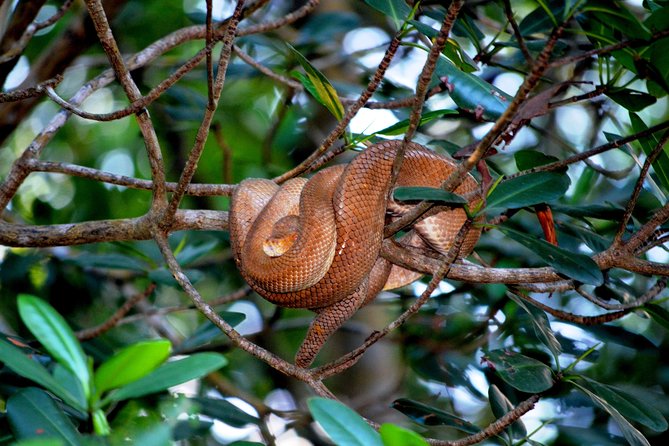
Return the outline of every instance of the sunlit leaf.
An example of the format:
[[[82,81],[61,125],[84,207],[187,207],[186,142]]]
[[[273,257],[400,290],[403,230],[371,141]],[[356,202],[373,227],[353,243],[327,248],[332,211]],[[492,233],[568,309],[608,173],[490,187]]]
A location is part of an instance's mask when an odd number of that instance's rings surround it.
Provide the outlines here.
[[[406,398],[400,398],[393,402],[392,407],[412,419],[414,422],[428,426],[445,426],[452,427],[469,434],[474,434],[479,432],[480,430],[477,426],[461,418],[437,408]]]
[[[167,359],[171,348],[171,343],[167,340],[154,340],[148,341],[138,342],[123,349],[100,365],[95,372],[94,378],[96,395],[100,395],[104,392],[110,389],[117,388],[136,380],[146,375]]]
[[[338,120],[342,119],[344,113],[344,109],[335,89],[332,86],[328,79],[317,69],[298,51],[287,42],[286,44],[298,62],[303,68],[310,83],[309,85],[305,84],[303,76],[298,78],[317,101],[327,108]]]
[[[7,418],[14,434],[17,439],[49,438],[55,440],[53,444],[62,444],[76,446],[84,444],[80,435],[68,417],[43,390],[31,386],[20,390],[7,399],[6,412]]]
[[[604,280],[602,272],[594,261],[589,256],[568,251],[545,241],[507,227],[499,227],[497,228],[516,241],[522,244],[533,252],[559,273],[583,283],[594,285],[601,285]]]
[[[172,387],[190,380],[200,378],[226,365],[228,361],[225,357],[219,354],[206,352],[208,353],[197,353],[186,358],[170,362],[164,364],[147,375],[126,385],[111,393],[102,401],[101,406],[112,401],[119,401],[131,398],[135,398],[153,393],[160,392]]]
[[[384,446],[428,446],[427,441],[418,434],[414,432],[395,425],[393,424],[385,423],[380,427],[379,431]]]
[[[363,418],[354,411],[338,401],[324,398],[311,398],[306,402],[315,421],[319,423],[323,429],[330,437],[335,444],[355,446],[378,446],[382,445],[381,438],[378,432],[371,428]]]
[[[21,318],[31,332],[50,354],[62,365],[72,371],[79,380],[87,399],[90,394],[91,380],[86,358],[81,345],[63,317],[58,313],[45,301],[37,297],[21,293],[18,297],[18,307]]]
[[[554,384],[552,373],[550,368],[541,362],[518,353],[506,350],[493,350],[486,353],[482,360],[498,374],[506,383],[520,391],[530,393],[539,393],[550,389]]]

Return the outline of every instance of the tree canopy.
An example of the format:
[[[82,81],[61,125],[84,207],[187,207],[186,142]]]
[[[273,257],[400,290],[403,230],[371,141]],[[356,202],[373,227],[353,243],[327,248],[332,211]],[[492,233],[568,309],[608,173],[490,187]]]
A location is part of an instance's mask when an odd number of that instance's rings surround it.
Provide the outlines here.
[[[160,0],[0,0],[0,369],[0,444],[307,444],[378,445],[661,444],[666,437],[669,408],[669,309],[667,302],[669,219],[669,1],[399,0]],[[415,142],[454,159],[459,168],[437,188],[397,188],[394,198],[414,205],[407,216],[386,226],[380,257],[425,275],[412,285],[378,295],[329,339],[312,368],[297,367],[292,360],[314,315],[308,310],[273,306],[251,290],[235,267],[228,230],[230,195],[246,178],[269,178],[281,183],[351,159],[374,143],[391,139]],[[465,205],[469,223],[483,232],[471,255],[464,260],[405,245],[397,240],[419,218],[443,207],[462,207],[466,200],[452,192],[468,173],[477,178],[484,199],[475,207]]]

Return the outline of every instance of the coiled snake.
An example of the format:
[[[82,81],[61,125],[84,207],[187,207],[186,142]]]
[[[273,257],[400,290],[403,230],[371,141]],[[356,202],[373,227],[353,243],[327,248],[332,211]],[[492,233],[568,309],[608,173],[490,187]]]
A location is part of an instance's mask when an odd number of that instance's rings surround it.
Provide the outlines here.
[[[239,271],[252,288],[266,299],[280,306],[310,309],[317,313],[296,356],[296,365],[304,367],[309,366],[328,337],[362,306],[369,302],[383,289],[390,289],[407,284],[421,276],[402,269],[379,257],[384,227],[390,214],[401,213],[406,207],[388,200],[392,163],[402,141],[386,141],[369,147],[348,164],[322,169],[309,179],[299,178],[291,179],[280,186],[269,180],[248,179],[241,182],[233,193],[229,219],[232,250]],[[409,143],[396,185],[438,187],[456,167],[455,162],[416,143]],[[467,216],[462,208],[453,208],[422,219],[412,227],[418,235],[411,237],[411,244],[428,246],[442,253],[447,252]],[[477,182],[469,175],[456,190],[458,194],[471,196],[470,203],[479,200]],[[466,236],[459,253],[462,258],[471,252],[480,235],[480,229],[472,228]]]

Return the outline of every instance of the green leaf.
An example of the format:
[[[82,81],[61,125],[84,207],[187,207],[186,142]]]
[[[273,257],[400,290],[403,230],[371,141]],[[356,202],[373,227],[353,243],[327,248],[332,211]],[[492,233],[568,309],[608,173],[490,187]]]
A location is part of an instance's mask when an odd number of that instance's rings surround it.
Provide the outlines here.
[[[180,265],[186,265],[209,253],[211,251],[217,246],[218,242],[217,240],[212,241],[195,246],[196,245],[187,245],[175,256]]]
[[[500,349],[490,351],[486,353],[482,360],[486,362],[504,381],[516,389],[528,393],[539,393],[550,389],[554,384],[552,373],[550,368],[541,362],[534,359],[515,352]]]
[[[113,253],[107,254],[97,254],[85,253],[71,259],[70,261],[78,265],[83,268],[119,269],[142,272],[147,269],[147,264],[144,263],[131,256]]]
[[[384,446],[428,446],[427,441],[417,433],[389,423],[385,423],[380,426],[379,432]]]
[[[409,126],[410,119],[405,119],[375,133],[380,135],[391,136],[399,135],[405,133]],[[436,110],[423,113],[421,117],[419,125],[423,125],[435,119],[439,119],[446,115],[458,115],[458,111],[447,109],[443,109],[439,110]]]
[[[669,148],[665,145],[660,154],[652,164],[652,166],[662,186],[665,191],[669,191]],[[657,145],[659,141],[657,139],[654,135],[650,135],[639,139],[638,142],[641,146],[645,154],[649,155]],[[647,130],[648,128],[644,121],[635,113],[630,113],[630,118],[632,126],[634,132],[639,132]]]
[[[537,172],[524,175],[500,182],[488,195],[486,209],[497,209],[519,208],[544,203],[548,203],[563,197],[570,184],[569,178],[566,174],[562,174],[554,172]]]
[[[207,416],[221,421],[229,425],[236,427],[243,427],[249,424],[259,425],[261,420],[257,417],[247,413],[233,404],[226,400],[201,397],[194,397],[189,399],[199,406],[200,413]]]
[[[555,17],[562,17],[565,10],[565,5],[563,1],[551,1],[548,5],[549,10],[551,13],[549,14],[545,8],[541,6],[538,7],[525,17],[519,24],[521,35],[526,36],[536,33],[548,33],[554,27]]]
[[[368,5],[381,12],[392,19],[396,26],[399,28],[402,24],[411,14],[412,10],[404,0],[364,0]]]
[[[79,445],[83,444],[81,437],[70,420],[46,392],[34,387],[30,387],[19,390],[8,399],[6,408],[8,421],[14,434],[17,439],[45,438],[54,439],[66,445]]]
[[[152,371],[167,359],[169,355],[171,347],[171,343],[167,340],[140,341],[121,350],[98,367],[94,374],[95,392],[98,397],[105,391],[123,386],[144,376]]]
[[[334,443],[339,445],[362,446],[378,446],[382,445],[381,438],[378,432],[371,428],[363,418],[354,411],[338,401],[324,398],[311,398],[306,402],[315,421],[319,423],[323,429],[330,437]]]
[[[528,302],[524,301],[512,293],[508,293],[509,297],[528,314],[532,323],[534,331],[540,341],[547,346],[557,361],[559,356],[562,351],[562,347],[551,327],[545,312]]]
[[[571,252],[553,245],[545,241],[512,229],[505,227],[499,227],[497,228],[532,251],[549,265],[554,268],[557,272],[582,283],[600,286],[604,281],[603,275],[596,263],[591,258],[586,255]]]
[[[447,412],[410,399],[400,398],[393,402],[392,407],[410,418],[417,423],[428,426],[445,426],[452,427],[469,434],[474,434],[480,431],[478,427],[468,421]]]
[[[436,75],[440,81],[445,81],[452,86],[452,91],[449,93],[454,102],[461,108],[480,117],[484,120],[495,120],[505,111],[512,99],[510,96],[500,90],[484,80],[470,73],[467,73],[459,69],[442,55],[438,60],[435,71]]]
[[[625,391],[616,387],[600,383],[587,377],[581,376],[590,390],[603,399],[617,410],[622,415],[627,418],[637,422],[657,432],[662,432],[667,430],[668,426],[667,422],[660,412],[646,402],[639,399]]]
[[[535,150],[519,150],[514,155],[516,165],[519,171],[527,170],[533,168],[549,164],[560,160],[557,157],[551,156]],[[566,172],[568,168],[564,167],[563,169],[555,172]]]
[[[593,402],[609,414],[616,422],[624,436],[631,446],[650,446],[650,444],[642,433],[629,423],[625,417],[620,414],[614,407],[601,397],[583,386],[577,385],[578,389],[590,397]]]
[[[609,91],[605,94],[614,101],[630,111],[639,111],[657,102],[656,98],[650,94],[635,90],[627,89],[617,89],[612,91]]]
[[[66,389],[69,394],[76,398],[79,404],[79,407],[85,408],[89,405],[81,385],[77,377],[68,369],[58,363],[55,363],[51,373],[53,377],[62,387]]]
[[[496,385],[493,384],[488,387],[488,396],[492,413],[496,418],[500,418],[514,409],[514,407],[510,400],[502,393]],[[508,429],[513,438],[522,438],[527,435],[527,431],[522,420],[519,420],[510,425]]]
[[[399,187],[394,190],[393,196],[396,201],[420,201],[424,200],[431,201],[442,204],[453,205],[457,205],[461,206],[468,202],[464,198],[454,193],[446,191],[442,189],[429,187],[412,186],[410,187]]]
[[[220,368],[226,365],[228,361],[223,355],[208,352],[195,354],[183,359],[170,362],[164,364],[147,375],[137,380],[132,382],[109,394],[100,405],[104,405],[109,402],[141,397],[142,396],[162,391],[168,388],[185,382],[190,380],[199,378]]]
[[[87,400],[90,395],[91,379],[86,357],[80,344],[62,316],[55,311],[47,302],[37,297],[21,293],[18,297],[18,307],[21,318],[30,331],[51,355],[62,365],[72,371],[79,380]]]
[[[304,77],[297,77],[317,101],[326,107],[333,115],[338,120],[342,120],[344,113],[344,109],[335,89],[332,86],[328,79],[318,70],[298,51],[288,43],[286,44],[296,58],[298,62],[304,69],[309,83],[304,82]]]
[[[669,330],[669,311],[659,305],[652,303],[650,303],[645,305],[642,309],[648,312],[653,320],[661,326],[666,330]]]
[[[191,335],[178,345],[177,352],[193,350],[209,344],[218,339],[226,339],[221,330],[208,319],[204,323],[197,327]],[[245,314],[243,313],[223,311],[219,313],[219,316],[234,327],[240,323],[245,319]]]
[[[86,412],[86,407],[81,404],[77,398],[73,395],[53,377],[49,373],[40,363],[32,359],[16,347],[3,340],[0,340],[0,361],[7,367],[19,375],[32,381],[42,386],[76,409],[82,412]]]

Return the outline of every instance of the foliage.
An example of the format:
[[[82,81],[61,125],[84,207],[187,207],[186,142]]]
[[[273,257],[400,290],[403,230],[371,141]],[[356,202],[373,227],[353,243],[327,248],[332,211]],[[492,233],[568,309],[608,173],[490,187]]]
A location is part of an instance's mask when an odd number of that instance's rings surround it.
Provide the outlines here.
[[[591,0],[563,1],[505,0],[461,2],[268,0],[233,2],[176,1],[99,0],[0,2],[0,176],[0,442],[4,444],[199,444],[280,444],[296,434],[317,444],[411,445],[440,444],[663,444],[669,412],[669,311],[666,288],[669,230],[669,1],[632,2]],[[427,277],[368,306],[328,342],[315,369],[301,370],[290,363],[314,313],[305,310],[277,308],[248,290],[231,259],[226,212],[233,185],[248,177],[280,177],[315,170],[332,159],[347,161],[368,144],[403,136],[458,159],[483,186],[486,200],[470,209],[453,188],[400,187],[393,192],[397,201],[463,208],[484,231],[473,256],[450,265],[420,250],[406,250],[402,261]],[[417,300],[437,270],[446,272],[430,299]],[[368,91],[372,97],[359,111],[357,100]],[[391,247],[384,246],[383,256],[399,261]]]

